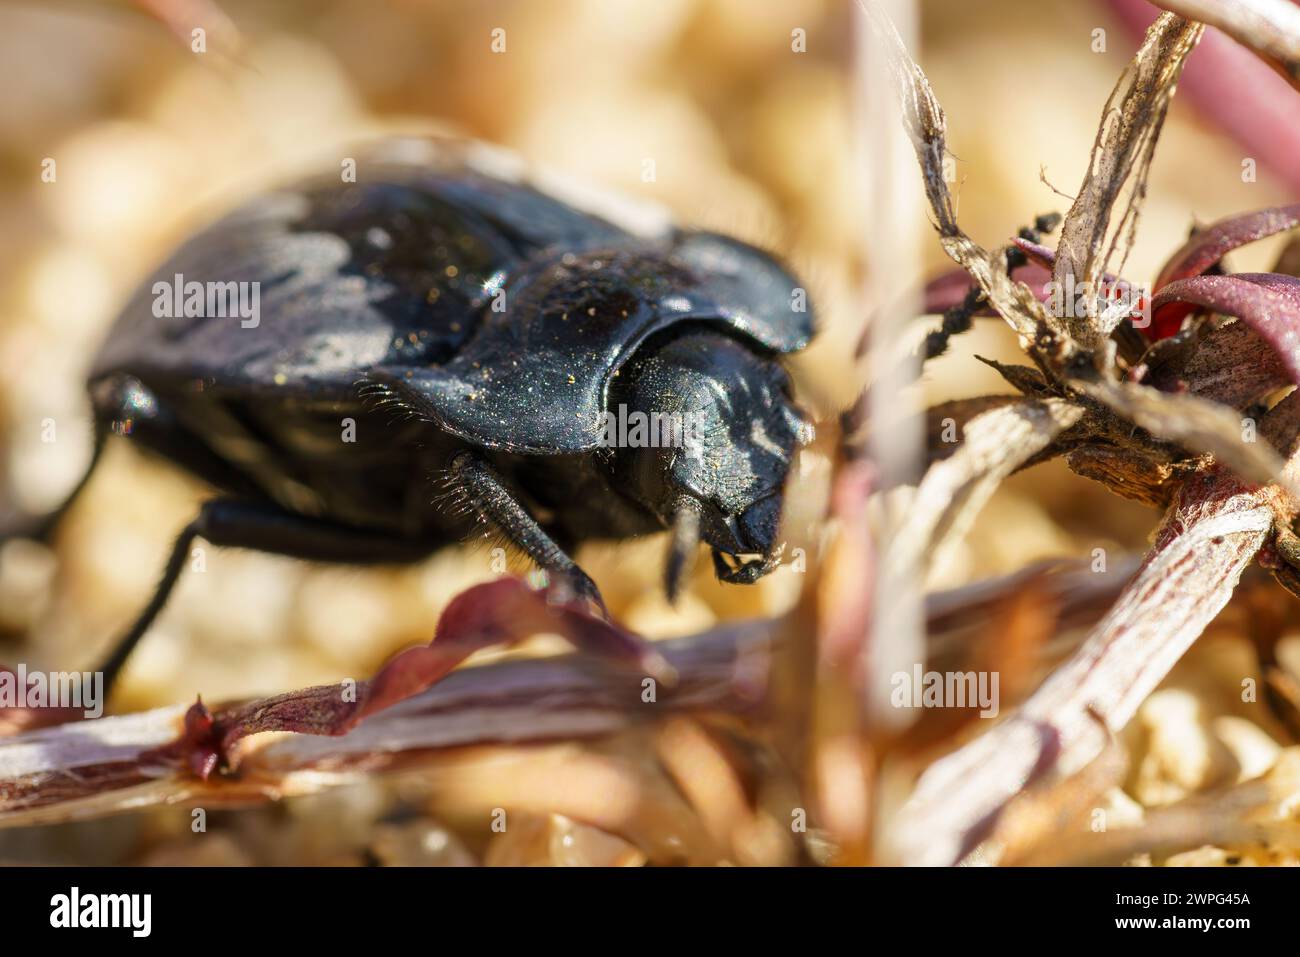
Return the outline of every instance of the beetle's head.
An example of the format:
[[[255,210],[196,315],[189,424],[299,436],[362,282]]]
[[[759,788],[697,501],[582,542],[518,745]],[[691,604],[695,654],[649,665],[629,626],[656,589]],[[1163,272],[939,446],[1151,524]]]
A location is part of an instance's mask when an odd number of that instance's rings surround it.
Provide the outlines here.
[[[783,547],[777,543],[784,483],[795,452],[808,427],[790,400],[788,375],[776,360],[717,332],[693,332],[642,348],[615,380],[607,413],[606,443],[616,445],[616,472],[628,491],[656,514],[675,533],[667,574],[668,595],[674,597],[701,539],[711,546],[719,580],[752,584],[778,565]]]

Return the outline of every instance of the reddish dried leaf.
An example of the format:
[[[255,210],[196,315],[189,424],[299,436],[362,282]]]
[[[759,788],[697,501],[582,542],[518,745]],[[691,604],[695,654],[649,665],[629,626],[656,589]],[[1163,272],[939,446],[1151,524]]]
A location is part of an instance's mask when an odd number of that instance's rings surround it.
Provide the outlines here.
[[[1232,321],[1206,333],[1190,353],[1163,367],[1156,368],[1143,382],[1165,391],[1185,391],[1241,411],[1291,382],[1291,374],[1276,352],[1244,321]]]
[[[452,600],[442,615],[434,638],[428,645],[400,652],[369,681],[312,687],[250,702],[213,714],[199,701],[187,712],[182,739],[162,749],[163,756],[183,761],[203,780],[219,765],[232,767],[238,759],[232,748],[242,737],[266,731],[287,731],[317,735],[343,735],[369,716],[429,688],[475,652],[488,647],[512,643],[540,633],[558,633],[580,649],[669,683],[676,676],[661,655],[641,638],[591,613],[586,604],[556,586],[536,591],[517,578],[506,578],[470,588]]]
[[[1300,225],[1300,203],[1287,206],[1273,207],[1223,219],[1197,232],[1176,252],[1169,258],[1160,272],[1155,285],[1155,292],[1176,280],[1202,274],[1229,252],[1237,248]]]
[[[1023,252],[1030,261],[1050,274],[1054,268],[1055,262],[1055,251],[1044,245],[1026,240],[1020,237],[1013,237],[1011,241]]]
[[[1169,309],[1201,307],[1217,313],[1238,317],[1270,345],[1285,366],[1293,383],[1300,383],[1300,279],[1275,273],[1241,273],[1226,276],[1201,275],[1175,280],[1164,286],[1153,299],[1154,325],[1159,330],[1161,322],[1168,322]]]
[[[962,303],[966,296],[974,286],[969,274],[963,269],[957,268],[946,271],[928,282],[922,292],[922,314],[939,314]]]
[[[219,755],[193,745],[205,732],[205,709],[173,707],[103,718],[0,738],[0,829],[99,817],[147,807],[190,802],[208,807],[257,803],[344,785],[361,774],[446,767],[446,750],[476,746],[584,739],[612,734],[647,719],[640,672],[593,668],[581,653],[492,663],[458,669],[432,687],[374,715],[343,736],[284,735],[271,740],[249,741],[239,748],[240,774],[200,779],[202,771]],[[778,620],[736,622],[699,634],[655,643],[679,678],[669,694],[660,695],[652,717],[691,711],[736,715],[750,714],[766,700],[776,652],[788,625]],[[188,725],[187,748],[177,741],[178,729]],[[219,715],[237,710],[234,703],[211,709]]]
[[[1221,220],[1197,232],[1176,252],[1171,256],[1159,273],[1153,290],[1158,292],[1174,281],[1200,275],[1220,261],[1226,254],[1237,248],[1300,225],[1300,204],[1259,210]],[[1156,310],[1153,321],[1153,337],[1159,339],[1176,333],[1184,317],[1195,310],[1195,303],[1176,302]]]

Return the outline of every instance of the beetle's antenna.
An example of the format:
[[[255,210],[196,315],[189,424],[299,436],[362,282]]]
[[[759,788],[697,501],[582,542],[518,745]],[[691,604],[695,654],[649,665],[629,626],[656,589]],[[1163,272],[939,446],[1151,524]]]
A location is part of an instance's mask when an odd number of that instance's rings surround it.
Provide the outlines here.
[[[689,575],[693,567],[700,541],[700,504],[693,497],[682,495],[675,504],[671,546],[665,571],[665,589],[670,603],[676,604],[681,584]]]

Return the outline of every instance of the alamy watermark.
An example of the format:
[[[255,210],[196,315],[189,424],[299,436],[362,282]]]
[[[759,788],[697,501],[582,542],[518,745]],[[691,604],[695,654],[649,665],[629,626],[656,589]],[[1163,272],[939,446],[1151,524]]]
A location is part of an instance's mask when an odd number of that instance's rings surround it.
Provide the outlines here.
[[[896,708],[923,708],[927,709],[950,708],[979,708],[980,718],[995,718],[999,713],[999,673],[982,671],[950,672],[924,671],[921,664],[916,664],[911,671],[898,671],[891,676],[890,704]]]
[[[621,404],[615,409],[606,410],[600,413],[597,424],[602,446],[609,448],[682,448],[689,454],[701,451],[704,432],[703,417],[689,414],[655,412],[651,413],[628,409],[627,405]]]
[[[82,709],[85,718],[92,719],[102,717],[104,702],[104,676],[102,672],[54,672],[28,671],[24,664],[19,664],[16,671],[0,670],[0,708],[44,709],[49,708]]]
[[[74,885],[67,894],[55,894],[51,899],[50,927],[64,929],[89,928],[95,929],[108,928],[130,929],[134,938],[150,937],[152,895],[148,893],[84,893]]]
[[[1047,309],[1058,318],[1085,318],[1110,320],[1109,325],[1117,324],[1122,319],[1127,318],[1135,328],[1144,329],[1151,324],[1151,290],[1149,284],[1130,282],[1126,280],[1106,278],[1094,284],[1087,281],[1076,281],[1072,274],[1067,274],[1063,282],[1050,281],[1043,286]]]
[[[256,328],[260,323],[260,281],[187,281],[182,273],[177,273],[172,280],[158,280],[151,288],[154,298],[152,309],[156,318],[216,318],[239,317],[241,328]]]

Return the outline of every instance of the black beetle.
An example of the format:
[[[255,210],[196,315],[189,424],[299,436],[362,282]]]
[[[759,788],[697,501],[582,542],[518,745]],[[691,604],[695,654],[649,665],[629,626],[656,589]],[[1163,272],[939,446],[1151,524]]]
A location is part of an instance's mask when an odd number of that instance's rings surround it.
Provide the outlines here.
[[[796,280],[766,253],[720,234],[674,229],[666,220],[617,225],[526,182],[510,155],[470,140],[388,140],[357,158],[355,182],[337,173],[263,195],[186,242],[131,298],[94,363],[89,384],[99,449],[108,433],[126,434],[222,491],[181,534],[155,596],[104,666],[111,678],[166,601],[195,539],[314,560],[377,564],[416,560],[488,523],[511,544],[604,609],[595,585],[567,554],[577,542],[674,529],[666,586],[672,596],[701,538],[711,546],[719,579],[751,584],[775,566],[783,484],[805,427],[778,356],[804,348],[812,334],[812,313]]]

